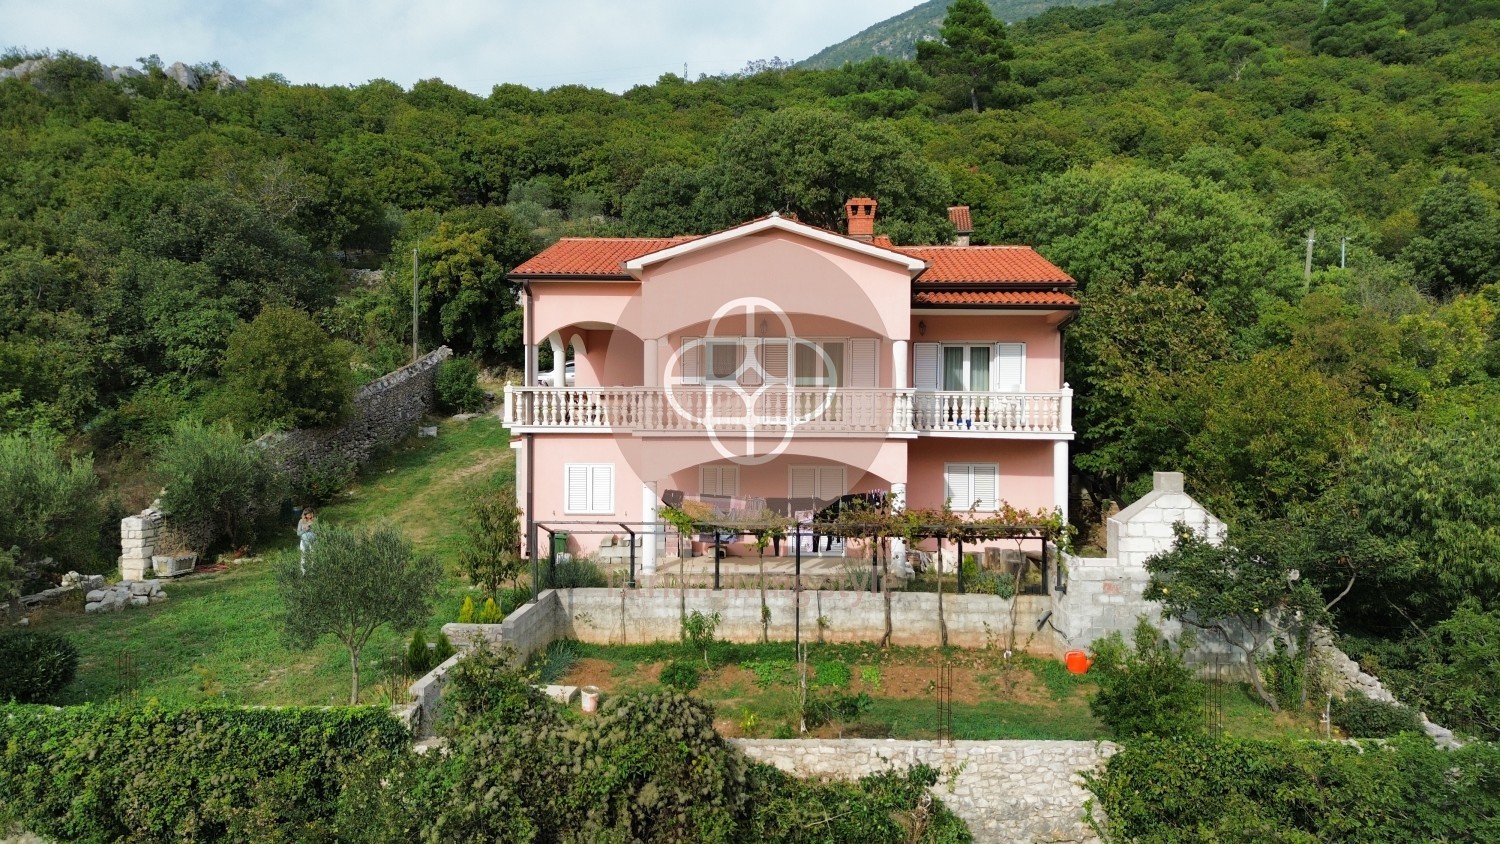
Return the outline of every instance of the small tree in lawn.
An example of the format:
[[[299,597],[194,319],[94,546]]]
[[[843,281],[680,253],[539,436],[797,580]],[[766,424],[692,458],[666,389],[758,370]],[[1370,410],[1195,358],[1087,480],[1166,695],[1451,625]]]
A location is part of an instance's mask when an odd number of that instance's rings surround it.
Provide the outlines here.
[[[707,614],[694,610],[683,620],[683,638],[702,654],[706,668],[711,666],[709,660],[709,649],[715,640],[716,631],[722,620],[721,614],[717,611]]]
[[[514,582],[522,570],[520,513],[514,487],[504,486],[497,493],[481,498],[473,507],[470,518],[465,524],[465,542],[460,551],[460,559],[472,581],[483,588],[487,596],[493,597],[497,595],[503,582]]]
[[[307,649],[325,635],[333,635],[348,649],[351,662],[351,706],[359,701],[361,652],[375,631],[385,624],[404,630],[426,623],[435,599],[440,566],[433,557],[415,554],[412,547],[395,528],[383,527],[367,532],[324,525],[307,556],[304,574],[295,555],[289,556],[278,576],[285,608],[284,632],[290,643]]]

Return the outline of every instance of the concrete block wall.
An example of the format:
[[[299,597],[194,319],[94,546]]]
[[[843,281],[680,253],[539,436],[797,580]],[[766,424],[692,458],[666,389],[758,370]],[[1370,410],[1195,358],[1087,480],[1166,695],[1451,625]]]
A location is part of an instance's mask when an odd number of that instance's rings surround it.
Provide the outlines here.
[[[1068,557],[1065,561],[1067,572],[1065,593],[1053,589],[1053,625],[1061,649],[1086,649],[1095,641],[1117,631],[1129,638],[1139,616],[1144,615],[1170,635],[1181,633],[1181,624],[1162,621],[1160,606],[1144,599],[1143,593],[1150,578],[1144,562],[1155,555],[1170,550],[1175,544],[1174,524],[1181,522],[1215,543],[1223,542],[1227,531],[1225,524],[1184,491],[1184,475],[1174,472],[1159,472],[1154,474],[1152,491],[1108,520],[1106,558]],[[1190,657],[1205,662],[1217,658],[1223,661],[1233,656],[1230,646],[1207,635],[1199,635],[1199,646]]]
[[[681,597],[676,589],[577,589],[557,591],[559,636],[603,644],[629,644],[676,640],[680,637]],[[1055,645],[1049,632],[1037,634],[1037,621],[1052,603],[1047,596],[1021,596],[1014,601],[993,595],[944,595],[944,615],[951,645],[974,648],[1011,646],[1010,630],[1015,629],[1015,648],[1052,653]],[[883,595],[852,591],[802,591],[801,634],[804,641],[817,641],[819,632],[818,618],[824,618],[823,639],[832,642],[875,642],[883,638],[885,610]],[[755,589],[732,590],[688,589],[686,603],[687,611],[719,612],[723,618],[716,636],[728,641],[755,642],[762,638],[760,593]],[[893,645],[936,646],[940,643],[936,594],[895,592],[892,596]],[[771,614],[769,639],[789,642],[796,637],[796,594],[789,590],[768,590],[765,598]]]
[[[921,762],[940,771],[940,780],[930,792],[967,823],[977,844],[1010,844],[1014,842],[1072,842],[1082,844],[1099,841],[1087,823],[1084,807],[1091,794],[1082,786],[1080,771],[1098,770],[1118,748],[1109,742],[1027,741],[958,741],[953,743],[894,740],[735,740],[735,744],[751,758],[800,776],[854,779],[886,770],[908,768]]]
[[[468,624],[450,623],[443,626],[443,632],[460,652],[480,646],[495,648],[505,645],[515,649],[518,660],[523,662],[535,654],[544,650],[551,641],[566,637],[558,591],[548,590],[541,593],[536,603],[525,603],[515,610],[501,624]]]

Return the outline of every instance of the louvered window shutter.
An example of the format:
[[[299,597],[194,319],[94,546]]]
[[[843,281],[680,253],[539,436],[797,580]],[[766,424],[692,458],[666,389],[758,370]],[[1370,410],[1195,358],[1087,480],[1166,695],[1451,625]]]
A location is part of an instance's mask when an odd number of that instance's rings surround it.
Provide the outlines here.
[[[733,497],[738,495],[738,466],[729,465],[720,467],[719,474],[720,491],[718,495]]]
[[[763,383],[761,370],[764,366],[761,352],[764,347],[764,341],[752,338],[747,338],[742,341],[740,360],[740,384],[748,386],[757,386]]]
[[[590,483],[591,467],[587,465],[571,464],[565,467],[565,510],[570,513],[587,513],[590,509]]]
[[[999,343],[994,345],[994,360],[991,369],[994,390],[1004,392],[1020,392],[1025,390],[1024,370],[1025,366],[1025,343]]]
[[[682,384],[701,384],[703,367],[702,365],[703,349],[701,338],[683,336],[682,341],[681,369],[682,375]]]
[[[817,470],[817,486],[816,497],[821,501],[829,501],[841,497],[845,492],[845,472],[843,466],[819,466]]]
[[[971,473],[973,491],[972,495],[978,509],[991,512],[997,509],[998,503],[998,468],[996,464],[972,464]]]
[[[762,340],[759,345],[760,360],[768,381],[772,383],[784,383],[788,377],[788,362],[787,341],[779,339]]]
[[[971,506],[973,499],[971,477],[968,464],[946,464],[945,469],[944,489],[946,502],[954,511],[959,512],[965,511]]]
[[[792,465],[790,469],[790,498],[817,498],[817,467],[809,465]]]
[[[916,390],[923,391],[938,391],[940,381],[940,346],[936,343],[916,343],[914,349],[914,378],[913,383]]]
[[[875,338],[854,338],[849,341],[851,360],[849,368],[849,378],[847,386],[854,388],[874,388],[878,386],[878,376],[879,340]]]
[[[590,511],[594,513],[606,514],[614,512],[614,466],[605,464],[591,467],[590,490]]]

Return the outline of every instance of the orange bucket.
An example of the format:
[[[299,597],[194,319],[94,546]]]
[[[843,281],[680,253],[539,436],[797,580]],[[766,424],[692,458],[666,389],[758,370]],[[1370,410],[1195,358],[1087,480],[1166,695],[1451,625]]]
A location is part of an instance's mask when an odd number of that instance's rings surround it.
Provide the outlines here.
[[[1085,651],[1079,650],[1071,650],[1065,653],[1065,661],[1067,668],[1071,673],[1080,675],[1087,672],[1092,662]]]

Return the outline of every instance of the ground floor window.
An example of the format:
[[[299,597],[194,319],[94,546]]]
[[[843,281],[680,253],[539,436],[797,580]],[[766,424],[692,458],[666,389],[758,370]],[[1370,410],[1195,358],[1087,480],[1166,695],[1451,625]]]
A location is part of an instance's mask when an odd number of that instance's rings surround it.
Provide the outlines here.
[[[734,497],[738,495],[738,466],[732,465],[705,465],[700,467],[700,496],[729,497]]]
[[[792,465],[789,469],[789,497],[794,498],[813,498],[823,503],[839,498],[847,492],[845,466],[812,465]]]
[[[984,512],[993,512],[998,509],[998,465],[994,463],[950,463],[945,465],[945,496],[952,510],[962,512],[972,509]]]
[[[590,515],[609,515],[615,512],[614,491],[614,464],[565,464],[565,512],[569,514]]]

